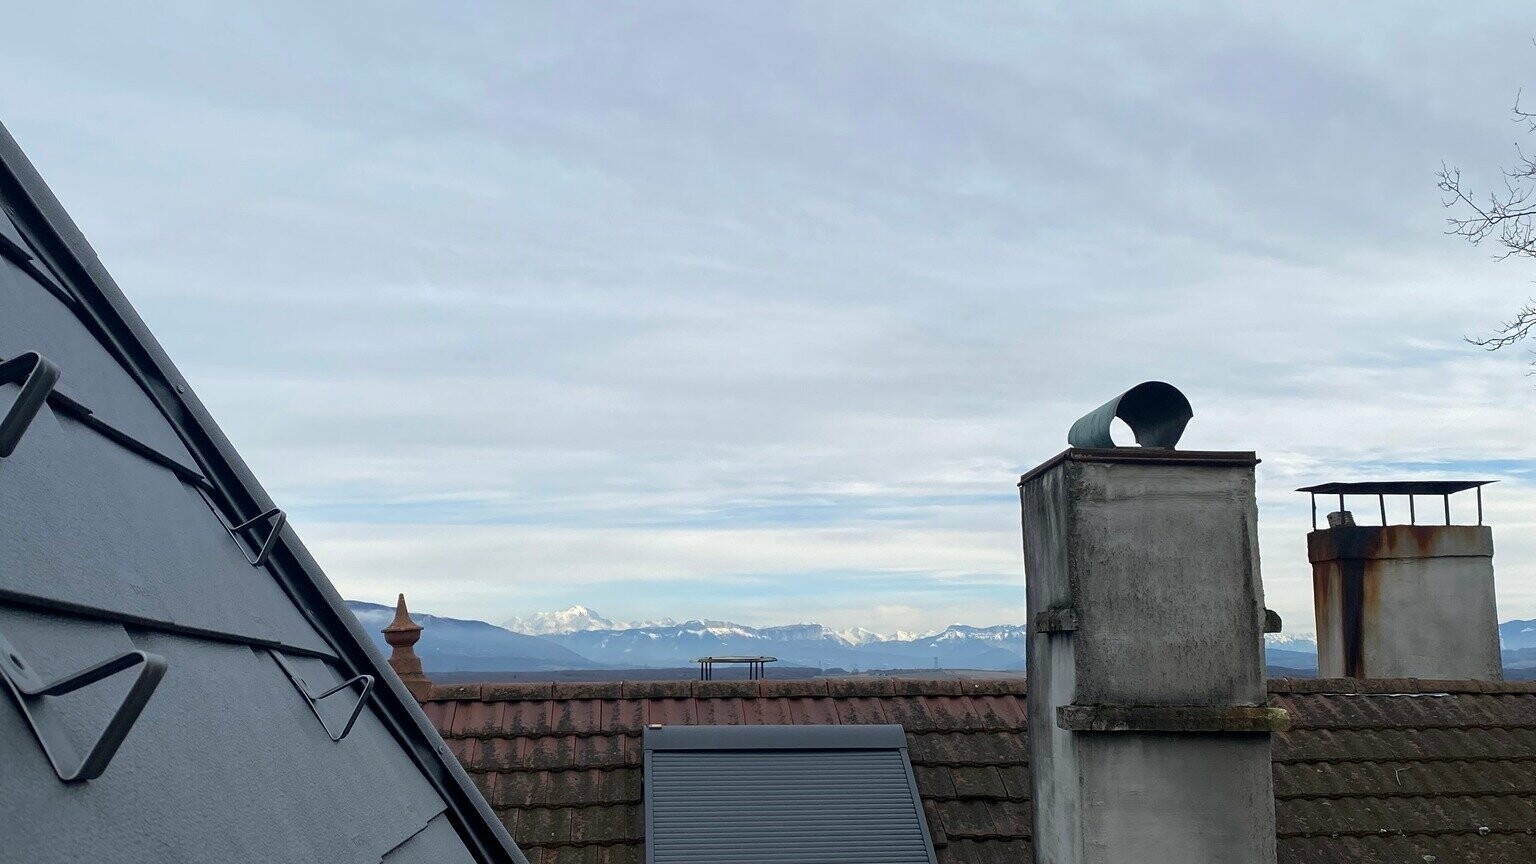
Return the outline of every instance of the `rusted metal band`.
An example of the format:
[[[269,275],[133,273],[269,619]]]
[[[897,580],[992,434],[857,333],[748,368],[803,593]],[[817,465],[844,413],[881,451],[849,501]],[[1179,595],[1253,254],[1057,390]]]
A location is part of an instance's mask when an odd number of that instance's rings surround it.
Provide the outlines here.
[[[1038,613],[1034,616],[1034,628],[1036,632],[1049,633],[1071,632],[1079,629],[1079,616],[1077,610],[1071,607],[1059,607],[1045,610]]]

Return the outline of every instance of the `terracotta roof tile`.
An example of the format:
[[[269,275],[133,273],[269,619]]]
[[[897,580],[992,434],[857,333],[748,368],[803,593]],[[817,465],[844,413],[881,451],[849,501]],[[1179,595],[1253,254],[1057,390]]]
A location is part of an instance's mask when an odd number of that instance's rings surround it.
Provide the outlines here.
[[[951,798],[956,797],[955,785],[948,768],[940,766],[920,765],[913,765],[913,776],[920,794],[924,799],[937,798]]]
[[[1345,864],[1436,864],[1466,864],[1470,862],[1485,862],[1501,864],[1536,861],[1536,835],[1522,834],[1401,835],[1389,833],[1385,835],[1354,837],[1332,837],[1280,838],[1278,845],[1278,864],[1316,864],[1322,862]]]
[[[886,722],[899,724],[909,731],[958,730],[981,728],[981,721],[974,710],[968,697],[925,696],[909,697],[896,696],[881,700]]]
[[[633,682],[613,686],[486,685],[482,688],[439,688],[424,710],[530,857],[530,862],[643,862],[641,732],[647,723],[901,723],[907,730],[908,752],[941,863],[1030,861],[1028,740],[1023,681],[903,682],[873,678],[807,681]],[[1494,682],[1283,680],[1270,682],[1273,704],[1292,712],[1293,729],[1272,736],[1281,864],[1396,864],[1425,861],[1490,864],[1536,859],[1536,784],[1536,686]]]
[[[621,733],[640,733],[646,724],[645,715],[645,702],[634,699],[623,699],[621,700],[604,700],[600,705],[601,726],[605,731]]]
[[[844,722],[851,722],[841,717],[838,708],[845,703],[841,700],[804,698],[791,698],[786,700],[791,724],[806,725],[834,725]]]
[[[638,804],[642,802],[642,777],[638,767],[614,769],[581,769],[558,771],[521,771],[477,776],[488,776],[501,778],[487,792],[487,800],[494,808],[515,807],[519,808],[568,806],[573,802],[580,802],[584,805]]]
[[[538,864],[644,864],[644,844],[616,843],[615,844],[573,845],[545,847],[540,850],[543,856]],[[530,864],[533,860],[530,855]]]
[[[836,723],[845,724],[881,724],[893,721],[887,719],[886,706],[891,697],[866,697],[850,697],[831,700],[830,707],[834,713]]]
[[[1021,677],[1001,679],[967,679],[962,682],[962,692],[966,695],[1001,695],[1024,696],[1027,692],[1027,680]]]
[[[685,681],[627,681],[621,683],[621,694],[625,698],[653,699],[667,697],[688,697],[692,695],[691,682]]]
[[[849,678],[839,679],[835,678],[828,680],[829,695],[833,697],[881,697],[894,695],[894,685],[892,679],[886,678]]]
[[[1005,839],[1028,838],[1031,834],[1031,816],[1029,803],[982,800],[953,800],[935,802],[935,807],[950,843],[963,838],[980,839],[998,838]]]
[[[487,701],[518,700],[548,700],[553,698],[555,685],[551,682],[543,683],[493,683],[483,685],[482,698]]]
[[[939,864],[1018,864],[1034,860],[1030,841],[1026,839],[994,840],[977,840],[961,839],[950,843],[943,850],[936,849]]]
[[[1004,784],[1008,797],[1021,799],[1031,797],[1031,776],[1027,765],[1002,765],[995,767]]]
[[[623,682],[555,682],[553,697],[558,700],[571,699],[587,699],[620,698],[624,695],[623,691],[624,687]]]
[[[696,723],[700,725],[742,725],[746,724],[742,698],[696,698],[695,703],[695,711]]]
[[[480,700],[482,696],[482,684],[452,684],[450,685],[434,685],[429,692],[427,700]]]
[[[580,810],[580,818],[573,821],[573,841],[579,843],[606,843],[618,841],[644,841],[644,830],[643,807],[636,803],[605,806],[589,806]]]
[[[957,679],[924,680],[892,679],[894,695],[922,696],[926,695],[939,696],[957,696],[962,695],[961,682]]]
[[[579,812],[572,808],[545,808],[535,807],[517,809],[515,823],[512,829],[513,837],[520,847],[571,843],[573,814]]]
[[[697,725],[694,700],[690,698],[667,698],[651,699],[646,702],[645,720],[647,724],[674,725]]]
[[[638,735],[600,735],[571,740],[579,744],[573,751],[573,767],[611,768],[641,765],[643,760],[642,738]]]
[[[440,702],[427,702],[423,704],[423,710],[429,720],[436,729],[443,730],[451,729],[452,723],[452,716],[456,706],[456,702],[448,701]]]
[[[468,701],[461,701],[456,708],[451,729],[454,736],[479,735],[494,735],[499,733],[503,727],[502,718],[505,704],[500,702]]]
[[[758,683],[754,680],[709,680],[691,682],[691,691],[694,696],[702,698],[743,697],[756,697],[758,693]]]
[[[499,736],[522,737],[533,737],[553,734],[554,730],[551,715],[555,705],[562,704],[549,701],[515,701],[494,703],[501,707],[500,728],[495,734]]]
[[[770,697],[809,696],[824,697],[829,695],[827,679],[795,680],[780,680],[760,679],[759,684],[759,697]]]
[[[522,767],[528,769],[537,769],[546,770],[573,767],[576,751],[574,736],[566,737],[543,736],[526,739],[526,750],[522,755]],[[587,750],[583,746],[582,753]]]
[[[945,768],[952,776],[956,796],[962,798],[1007,799],[1011,796],[995,766],[985,766]]]
[[[601,703],[598,699],[558,699],[553,702],[553,716],[552,721],[553,731],[558,734],[593,734],[602,730]]]
[[[776,697],[764,697],[742,701],[742,722],[747,725],[790,725],[796,722],[792,717],[790,707],[791,699]],[[825,702],[826,700],[807,700],[812,703]]]

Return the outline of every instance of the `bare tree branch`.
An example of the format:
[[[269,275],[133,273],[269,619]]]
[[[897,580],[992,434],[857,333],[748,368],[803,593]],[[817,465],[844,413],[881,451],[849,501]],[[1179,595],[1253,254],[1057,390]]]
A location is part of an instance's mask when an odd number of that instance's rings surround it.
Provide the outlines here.
[[[1495,260],[1506,260],[1512,257],[1536,257],[1536,160],[1517,144],[1515,165],[1503,170],[1503,190],[1482,195],[1468,190],[1459,169],[1442,165],[1437,177],[1443,205],[1454,213],[1447,218],[1447,234],[1463,237],[1475,246],[1490,239],[1496,247]],[[1496,351],[1525,340],[1536,328],[1536,300],[1528,300],[1515,316],[1501,323],[1492,334],[1482,337],[1464,337],[1467,342],[1490,351]],[[1536,134],[1536,112],[1524,110],[1521,101],[1522,94],[1517,94],[1512,110],[1512,122],[1525,124],[1527,132]]]

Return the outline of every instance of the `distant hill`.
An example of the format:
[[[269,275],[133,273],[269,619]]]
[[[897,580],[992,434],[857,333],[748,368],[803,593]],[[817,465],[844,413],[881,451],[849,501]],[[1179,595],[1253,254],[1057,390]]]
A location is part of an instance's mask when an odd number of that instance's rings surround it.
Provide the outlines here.
[[[1527,620],[1513,620],[1500,624],[1499,631],[1502,649],[1508,650],[1536,649],[1536,618]]]
[[[512,632],[481,621],[448,618],[412,611],[412,618],[425,629],[415,648],[426,672],[453,671],[538,671],[588,669],[598,665],[568,649],[542,638]],[[394,617],[393,607],[359,601],[347,600],[346,604],[387,657],[390,650],[379,631]]]
[[[546,672],[600,669],[687,669],[697,657],[713,655],[764,655],[778,657],[782,667],[868,671],[929,668],[1010,671],[1024,670],[1027,632],[1025,625],[970,626],[957,624],[919,637],[906,633],[882,635],[857,627],[838,632],[816,623],[755,627],[717,620],[670,621],[619,624],[584,606],[537,614],[507,622],[540,631],[539,635],[517,632],[483,622],[412,613],[425,630],[417,649],[428,672]],[[1273,634],[1266,637],[1265,663],[1276,674],[1316,675],[1318,647],[1311,635]],[[1499,626],[1505,665],[1511,677],[1536,677],[1536,619],[1507,621]],[[382,647],[381,629],[394,614],[391,607],[356,601],[346,602]]]

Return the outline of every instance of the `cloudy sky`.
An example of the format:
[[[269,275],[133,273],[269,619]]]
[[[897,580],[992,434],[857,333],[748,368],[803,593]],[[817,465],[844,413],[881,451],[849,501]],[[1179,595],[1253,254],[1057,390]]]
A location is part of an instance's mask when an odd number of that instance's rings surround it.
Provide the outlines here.
[[[1536,269],[1446,237],[1434,173],[1445,159],[1485,188],[1524,137],[1508,114],[1519,88],[1536,88],[1536,11],[1529,4],[1275,3],[1093,7],[1089,4],[429,4],[258,3],[240,11],[187,4],[28,4],[8,11],[0,69],[0,114],[141,312],[346,596],[383,602],[404,590],[419,610],[491,620],[583,602],[613,618],[712,617],[757,624],[810,620],[884,630],[1024,620],[1016,477],[1061,449],[1072,420],[1139,380],[1165,379],[1185,389],[1196,409],[1184,447],[1257,450],[1262,554],[1267,597],[1295,632],[1312,630],[1303,483],[1360,478],[1491,477],[1501,617],[1536,617],[1536,392],[1522,353],[1488,355],[1463,344],[1532,294]]]

